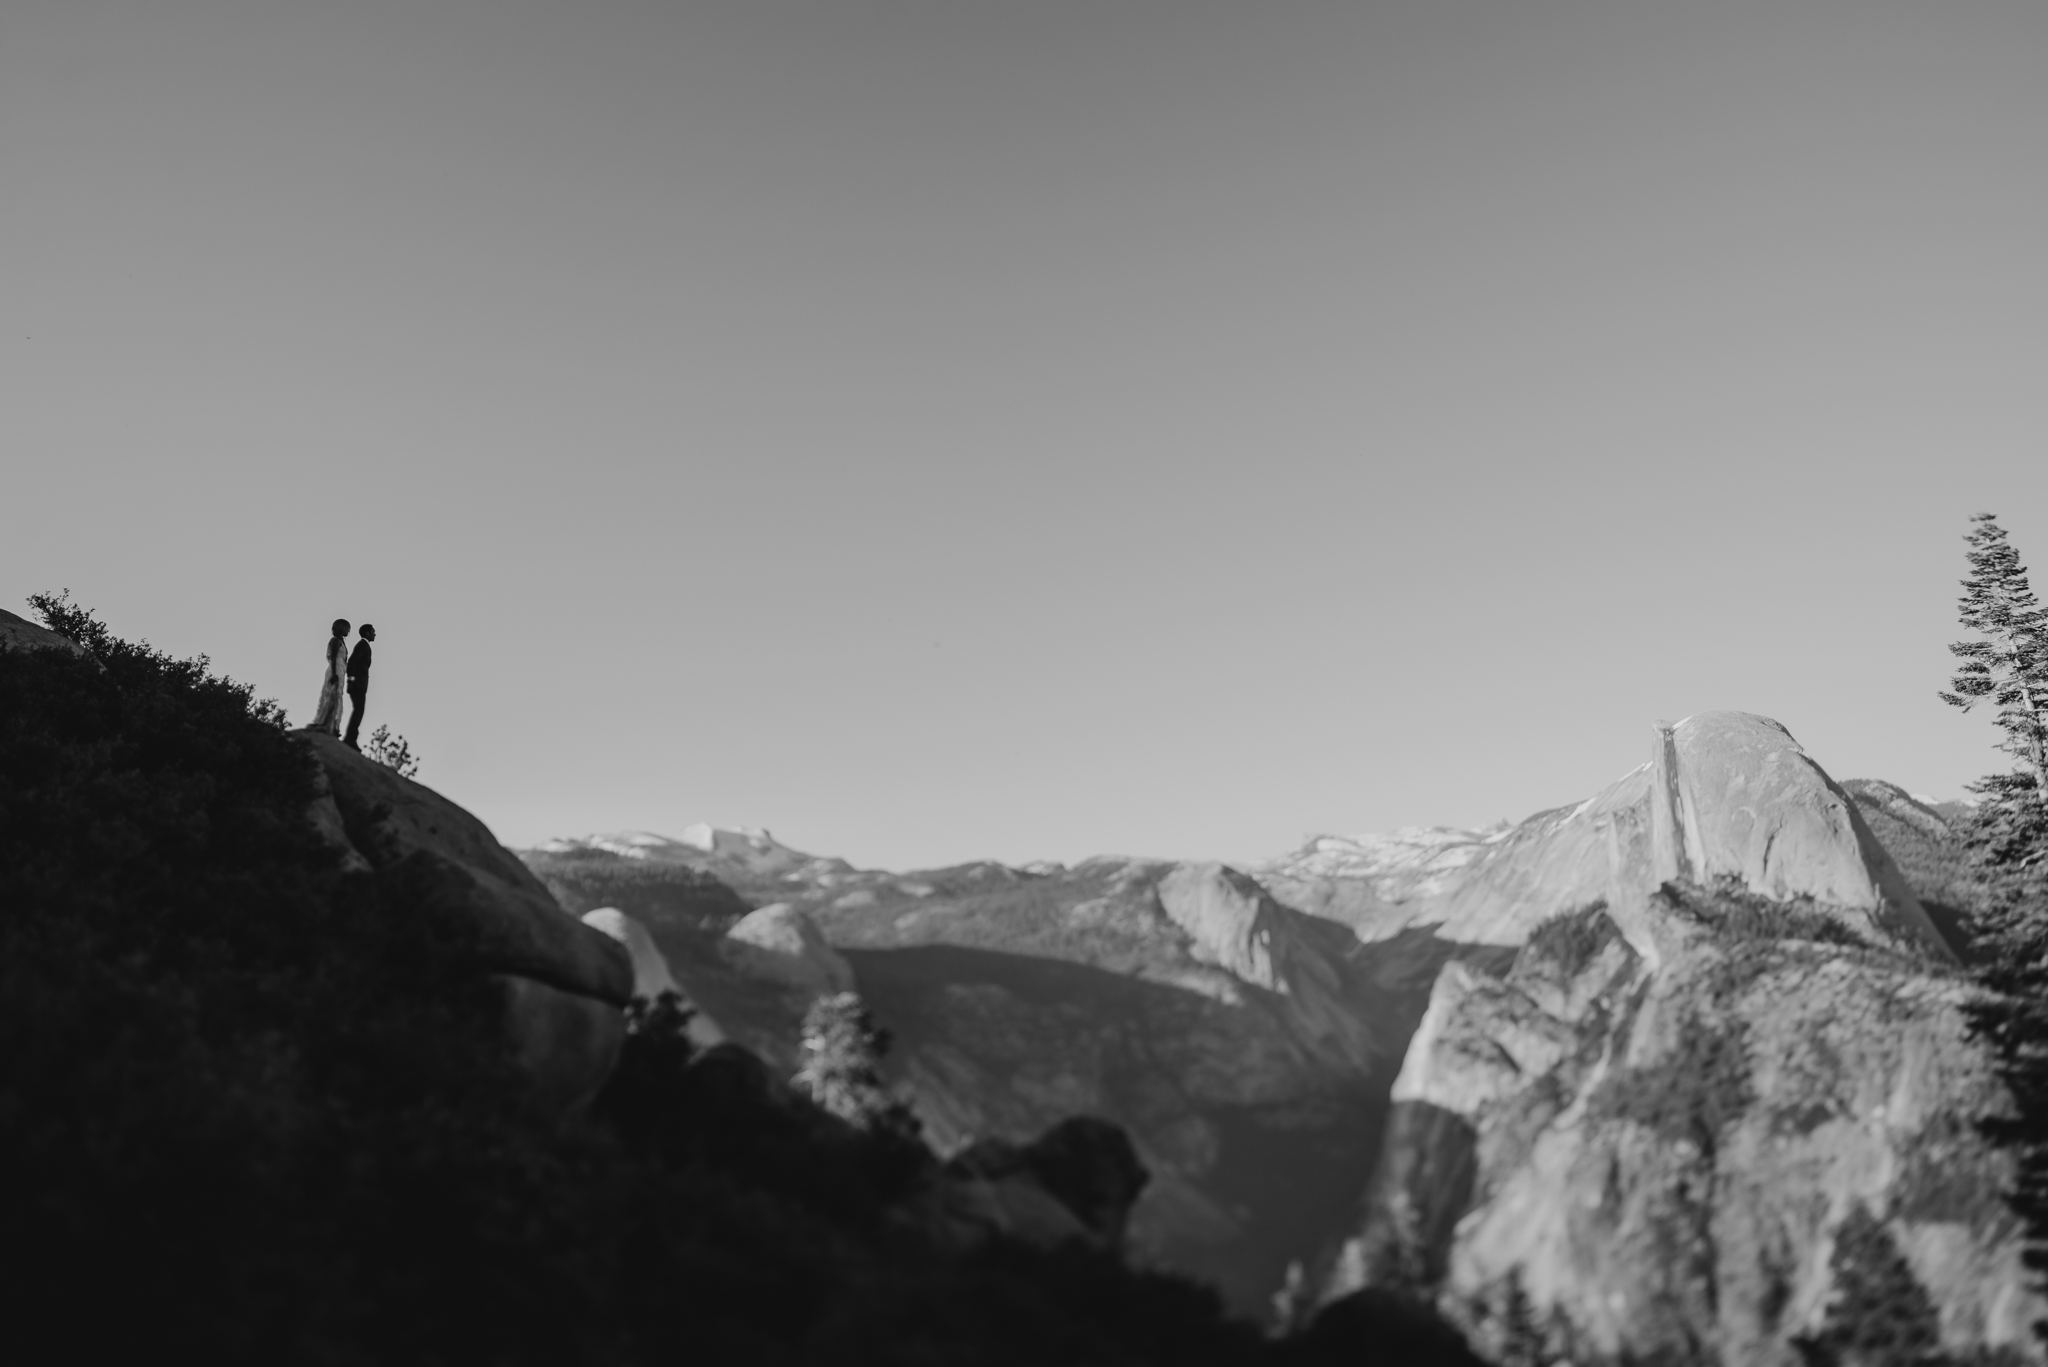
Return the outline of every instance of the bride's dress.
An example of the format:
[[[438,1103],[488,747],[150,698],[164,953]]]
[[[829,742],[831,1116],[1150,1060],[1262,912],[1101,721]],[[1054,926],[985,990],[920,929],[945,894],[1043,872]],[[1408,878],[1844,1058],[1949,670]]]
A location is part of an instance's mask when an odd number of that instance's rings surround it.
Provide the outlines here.
[[[346,682],[346,644],[341,638],[330,637],[327,646],[327,665],[315,716],[309,729],[323,731],[338,738],[341,734],[343,702]]]

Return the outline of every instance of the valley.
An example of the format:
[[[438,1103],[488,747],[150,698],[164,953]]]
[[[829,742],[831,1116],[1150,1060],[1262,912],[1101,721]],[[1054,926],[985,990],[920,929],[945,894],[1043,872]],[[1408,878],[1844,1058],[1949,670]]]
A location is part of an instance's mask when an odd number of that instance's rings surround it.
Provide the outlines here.
[[[1830,1299],[1829,1232],[1858,1208],[1878,1212],[1940,1304],[1944,1342],[2020,1351],[2040,1299],[2024,1284],[2017,1226],[1997,1199],[2007,1161],[1953,1122],[1954,1108],[2002,1105],[1982,1055],[1964,1036],[1959,923],[1973,893],[1942,811],[1880,781],[1834,782],[1775,721],[1717,712],[1650,730],[1651,760],[1588,799],[1487,831],[1412,829],[1374,837],[1322,837],[1253,868],[1119,857],[1014,868],[987,862],[898,874],[787,849],[764,831],[695,827],[676,839],[643,833],[556,841],[521,856],[570,912],[613,906],[646,925],[685,994],[722,1032],[787,1070],[808,1001],[851,985],[895,1038],[886,1071],[942,1154],[986,1135],[1021,1142],[1070,1114],[1103,1116],[1128,1130],[1153,1177],[1131,1218],[1131,1255],[1216,1285],[1239,1312],[1260,1317],[1293,1268],[1326,1300],[1371,1286],[1423,1295],[1496,1353],[1509,1293],[1533,1299],[1554,1350],[1604,1356],[1655,1350],[1691,1361],[1797,1361],[1793,1339],[1823,1322]],[[1719,1040],[1739,1106],[1632,1112],[1623,1080],[1678,1069],[1700,1030]],[[1630,1172],[1620,1207],[1571,1195],[1592,1170]],[[1828,1037],[1827,1110],[1778,1122],[1819,1094],[1808,1055],[1817,1031]],[[1919,1177],[1932,1163],[1960,1176],[1930,1205]],[[1821,998],[1783,997],[1792,982],[1829,983]]]

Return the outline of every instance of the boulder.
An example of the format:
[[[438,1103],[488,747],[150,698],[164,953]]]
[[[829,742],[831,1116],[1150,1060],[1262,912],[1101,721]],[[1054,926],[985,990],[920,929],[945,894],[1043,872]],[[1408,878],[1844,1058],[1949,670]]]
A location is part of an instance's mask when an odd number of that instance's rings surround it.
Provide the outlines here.
[[[585,1103],[608,1077],[624,1037],[622,1007],[632,996],[636,970],[626,947],[567,913],[517,858],[498,844],[481,821],[452,802],[320,733],[301,731],[296,736],[318,763],[318,791],[307,818],[349,873],[368,881],[379,904],[431,920],[456,942],[475,970],[498,985],[504,1005],[504,1035],[511,1057],[527,1079],[535,1106],[547,1113],[561,1115]]]
[[[527,1084],[534,1107],[545,1114],[564,1115],[587,1105],[610,1075],[626,1036],[623,1014],[612,1004],[517,975],[492,973],[491,978],[503,994],[505,1031],[511,1057]]]
[[[490,971],[512,973],[621,1007],[632,997],[633,966],[625,948],[565,912],[523,862],[499,844],[480,820],[446,798],[318,732],[294,733],[319,762],[346,842],[373,869],[381,897],[424,914],[441,917],[468,941],[477,963]]]
[[[816,996],[854,990],[854,974],[846,959],[831,945],[809,915],[783,902],[755,909],[727,931],[720,945],[720,953],[738,969]]]
[[[666,957],[643,925],[617,908],[602,907],[583,914],[583,922],[621,944],[630,955],[634,973],[633,996],[636,1001],[652,1002],[665,993],[673,993],[689,1004],[693,1013],[686,1028],[687,1037],[698,1049],[707,1049],[726,1040],[725,1032],[689,998],[675,978]]]
[[[0,649],[58,649],[80,654],[88,654],[83,648],[69,638],[31,622],[11,612],[0,610]]]

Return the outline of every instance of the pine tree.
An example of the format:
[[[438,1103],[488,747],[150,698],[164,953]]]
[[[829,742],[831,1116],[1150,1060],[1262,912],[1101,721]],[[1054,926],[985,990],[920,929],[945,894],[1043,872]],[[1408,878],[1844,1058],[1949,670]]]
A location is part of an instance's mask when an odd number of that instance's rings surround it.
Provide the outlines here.
[[[1497,1358],[1502,1367],[1544,1367],[1549,1360],[1546,1338],[1532,1299],[1526,1290],[1519,1267],[1509,1269],[1503,1295],[1498,1332],[1499,1342]]]
[[[805,1015],[801,1040],[803,1063],[791,1082],[828,1112],[864,1131],[890,1131],[914,1138],[921,1127],[909,1107],[891,1095],[880,1076],[880,1064],[891,1043],[889,1031],[877,1026],[858,993],[845,992],[816,999]]]
[[[404,778],[416,778],[419,767],[419,757],[411,748],[405,737],[391,732],[387,726],[381,725],[370,735],[363,749],[365,756],[397,771]]]
[[[1966,540],[1971,573],[1961,584],[1960,623],[1980,638],[1951,644],[1950,650],[1961,660],[1948,691],[1939,693],[1946,703],[1967,711],[1988,700],[1997,710],[1996,721],[2006,738],[2000,746],[2021,766],[2016,772],[1992,776],[1973,786],[1994,808],[2048,807],[2048,618],[2031,589],[2027,570],[1993,514],[1977,514]]]
[[[1970,574],[1963,582],[1960,622],[1979,638],[1950,646],[1961,662],[1943,700],[1966,711],[1989,700],[2016,767],[1968,785],[1983,801],[1962,834],[1985,885],[1984,903],[1971,918],[1970,937],[1979,960],[1976,975],[1989,992],[1969,1009],[1973,1031],[1990,1045],[2013,1102],[2009,1114],[1978,1122],[1985,1135],[2013,1153],[2019,1171],[2006,1199],[2025,1225],[2030,1267],[2048,1266],[2048,848],[2048,618],[2031,589],[2026,569],[1993,514],[1979,514],[1968,537]]]
[[[1795,1340],[1795,1348],[1814,1367],[1935,1367],[1948,1361],[1941,1349],[1938,1313],[1928,1292],[1918,1280],[1885,1225],[1860,1204],[1852,1209],[1837,1231],[1830,1271],[1835,1293],[1819,1333]]]

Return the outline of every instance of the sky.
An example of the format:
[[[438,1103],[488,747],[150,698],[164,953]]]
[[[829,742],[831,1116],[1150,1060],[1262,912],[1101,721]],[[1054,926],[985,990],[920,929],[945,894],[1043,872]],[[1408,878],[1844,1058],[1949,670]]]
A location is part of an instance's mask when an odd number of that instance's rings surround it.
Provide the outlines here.
[[[421,776],[514,842],[697,822],[764,826],[795,847],[887,868],[1120,853],[1254,860],[1320,833],[1488,823],[1582,798],[1647,758],[1652,720],[1729,707],[1778,717],[1836,777],[1882,777],[1943,798],[2002,762],[1990,721],[1943,707],[1968,515],[1992,510],[2048,576],[2048,5],[1872,1],[727,0],[7,0],[0,33],[0,608],[64,587],[123,635],[195,655],[309,720],[333,616],[379,628],[368,711],[421,753]]]

